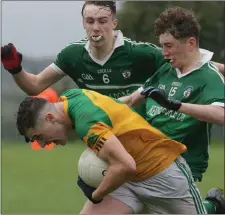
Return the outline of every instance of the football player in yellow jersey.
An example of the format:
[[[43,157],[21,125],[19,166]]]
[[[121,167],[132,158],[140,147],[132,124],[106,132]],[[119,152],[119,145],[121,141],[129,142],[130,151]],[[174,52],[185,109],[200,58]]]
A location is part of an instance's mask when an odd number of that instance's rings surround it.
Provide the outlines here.
[[[206,213],[199,191],[196,187],[190,170],[185,161],[181,158],[180,154],[186,151],[186,146],[168,138],[158,130],[152,127],[139,115],[127,105],[119,101],[90,90],[75,89],[71,89],[62,94],[58,103],[50,103],[44,99],[28,97],[20,104],[17,117],[17,127],[20,134],[25,136],[32,141],[37,140],[43,147],[51,142],[62,145],[66,144],[68,133],[71,129],[75,129],[77,133],[90,148],[102,159],[109,163],[109,167],[106,175],[97,189],[91,188],[78,177],[78,184],[88,199],[83,208],[81,214],[110,214],[139,213],[147,207],[150,213],[178,213],[183,214],[202,213]]]

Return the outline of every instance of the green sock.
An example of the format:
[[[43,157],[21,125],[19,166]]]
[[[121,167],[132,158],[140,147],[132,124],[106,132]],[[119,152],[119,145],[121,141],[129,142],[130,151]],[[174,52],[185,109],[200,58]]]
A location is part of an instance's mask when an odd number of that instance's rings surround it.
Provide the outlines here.
[[[216,212],[216,207],[212,202],[208,200],[204,200],[203,203],[206,209],[208,214],[215,214]]]

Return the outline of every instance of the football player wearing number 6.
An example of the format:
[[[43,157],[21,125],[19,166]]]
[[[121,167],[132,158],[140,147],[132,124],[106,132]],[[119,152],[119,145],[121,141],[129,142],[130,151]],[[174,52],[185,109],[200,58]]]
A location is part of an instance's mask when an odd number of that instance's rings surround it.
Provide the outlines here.
[[[186,151],[186,146],[176,141],[167,138],[163,133],[149,125],[149,123],[127,105],[116,99],[105,96],[94,91],[78,89],[71,89],[62,94],[58,103],[51,103],[41,98],[27,97],[20,105],[17,116],[17,127],[20,134],[24,135],[32,141],[37,140],[43,147],[47,144],[52,141],[56,144],[65,145],[69,131],[76,131],[77,134],[97,156],[105,161],[109,164],[107,171],[100,184],[96,189],[89,186],[79,176],[77,183],[84,193],[88,200],[81,211],[81,214],[136,214],[141,213],[144,208],[148,209],[149,213],[172,214],[205,214],[206,212],[199,191],[196,187],[190,169],[180,154]]]
[[[116,5],[115,1],[86,1],[82,9],[83,25],[87,34],[87,38],[67,45],[58,55],[56,61],[36,75],[25,72],[21,67],[22,55],[17,52],[15,47],[11,44],[2,48],[2,62],[5,69],[12,73],[13,77],[20,88],[29,95],[36,95],[62,78],[66,75],[72,78],[79,88],[90,89],[112,97],[116,98],[130,94],[144,84],[145,81],[166,61],[162,55],[161,50],[152,44],[146,43],[136,42],[124,37],[121,31],[115,31],[118,21],[116,18]],[[146,112],[143,105],[137,109],[142,116]]]
[[[27,73],[21,66],[21,55],[16,50],[15,46],[10,44],[2,48],[2,62],[5,69],[12,73],[15,80],[19,87],[29,95],[36,95],[62,78],[67,75],[81,88],[94,90],[108,96],[115,98],[130,94],[141,86],[147,78],[163,64],[165,60],[161,53],[161,50],[154,45],[146,43],[140,43],[134,42],[123,36],[122,32],[118,30],[114,30],[117,26],[118,21],[116,18],[116,1],[86,1],[82,9],[83,25],[87,35],[87,38],[67,45],[57,56],[55,62],[50,65],[37,75]],[[139,113],[145,113],[140,106]],[[140,70],[143,73],[140,75]]]
[[[188,150],[183,155],[192,170],[193,176],[196,181],[202,181],[202,175],[208,168],[210,132],[212,124],[224,125],[224,79],[215,67],[210,61],[214,53],[205,50],[199,49],[199,41],[200,27],[193,13],[182,8],[170,8],[162,13],[155,23],[155,32],[162,46],[162,53],[169,62],[165,64],[151,77],[146,82],[140,89],[129,96],[119,99],[126,102],[130,105],[134,105],[144,101],[147,97],[146,108],[146,120],[154,127],[158,129],[172,139],[179,141],[186,145]],[[223,193],[218,189],[211,189],[206,198],[205,204],[209,213],[225,213],[225,202]]]

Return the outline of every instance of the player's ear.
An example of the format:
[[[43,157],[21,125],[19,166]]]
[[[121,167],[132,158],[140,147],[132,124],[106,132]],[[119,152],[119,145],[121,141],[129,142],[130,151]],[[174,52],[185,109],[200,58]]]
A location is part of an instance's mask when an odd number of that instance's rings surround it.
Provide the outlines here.
[[[48,112],[45,117],[45,120],[48,122],[53,123],[51,124],[55,123],[55,117],[52,113]]]
[[[113,21],[113,30],[117,27],[118,23],[118,19],[114,18]]]
[[[83,27],[86,31],[85,23],[84,22],[84,18],[82,22],[83,23]]]
[[[189,37],[191,38],[188,38],[186,42],[188,46],[188,49],[191,51],[196,48],[197,44],[197,42],[195,38],[193,37]]]
[[[82,19],[83,27],[86,31],[86,29],[85,18],[83,17]]]

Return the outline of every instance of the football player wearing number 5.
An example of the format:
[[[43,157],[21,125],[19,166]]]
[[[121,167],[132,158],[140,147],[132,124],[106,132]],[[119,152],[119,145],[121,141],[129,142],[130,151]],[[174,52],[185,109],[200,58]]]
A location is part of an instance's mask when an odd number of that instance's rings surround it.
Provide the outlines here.
[[[146,120],[154,127],[160,130],[169,137],[186,145],[188,150],[182,155],[186,160],[192,171],[195,181],[202,181],[202,176],[208,166],[209,157],[210,131],[213,124],[224,125],[224,78],[210,61],[214,53],[205,50],[199,49],[199,41],[200,27],[193,13],[182,8],[170,8],[162,13],[155,23],[155,31],[163,48],[162,53],[170,62],[165,64],[151,77],[146,82],[140,89],[129,96],[120,99],[131,105],[137,104],[147,98],[146,103]],[[224,196],[220,189],[214,189],[209,190],[204,203],[209,213],[225,213],[225,203]]]
[[[154,45],[147,43],[142,43],[134,42],[129,39],[124,37],[121,31],[115,31],[118,21],[116,18],[116,3],[113,1],[86,1],[82,9],[83,25],[87,34],[87,38],[67,45],[58,55],[54,63],[53,63],[37,75],[27,73],[21,67],[21,55],[18,54],[15,47],[11,45],[6,46],[2,48],[2,62],[5,69],[12,73],[15,80],[19,87],[29,95],[36,95],[62,78],[67,75],[81,88],[94,90],[103,94],[116,98],[130,94],[144,84],[145,81],[166,61],[162,55],[161,50]],[[138,109],[142,116],[146,110],[141,111],[144,105]]]

